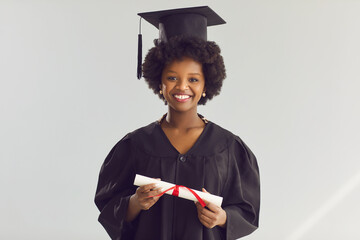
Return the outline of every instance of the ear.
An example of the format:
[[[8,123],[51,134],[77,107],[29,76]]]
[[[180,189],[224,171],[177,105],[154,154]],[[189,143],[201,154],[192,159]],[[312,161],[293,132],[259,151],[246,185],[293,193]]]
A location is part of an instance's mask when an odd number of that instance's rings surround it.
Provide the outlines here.
[[[163,85],[159,84],[159,89],[162,90],[162,86]]]

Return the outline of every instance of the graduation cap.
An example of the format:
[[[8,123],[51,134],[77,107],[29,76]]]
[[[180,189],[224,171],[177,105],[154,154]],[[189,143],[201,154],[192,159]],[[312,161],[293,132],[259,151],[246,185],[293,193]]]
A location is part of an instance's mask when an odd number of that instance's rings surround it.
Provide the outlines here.
[[[200,6],[202,7],[197,7],[174,9],[160,11],[139,13],[137,14],[142,18],[143,18],[154,26],[159,30],[159,40],[162,42],[168,42],[169,39],[174,36],[180,36],[192,38],[199,38],[207,41],[207,27],[215,25],[225,24],[226,22],[208,6]],[[137,79],[141,78],[142,71],[141,67],[142,63],[142,45],[141,26],[140,28],[140,32],[138,36],[138,58]]]

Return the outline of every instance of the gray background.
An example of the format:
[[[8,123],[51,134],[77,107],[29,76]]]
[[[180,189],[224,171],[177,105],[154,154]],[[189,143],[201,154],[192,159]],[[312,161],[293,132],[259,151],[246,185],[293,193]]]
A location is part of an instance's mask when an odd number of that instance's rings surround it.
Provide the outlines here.
[[[262,197],[260,228],[246,239],[281,239],[285,240],[316,239],[359,239],[360,192],[359,129],[360,115],[359,106],[360,27],[360,1],[352,0],[301,0],[187,1],[96,1],[92,0],[16,1],[0,0],[0,109],[1,113],[0,136],[0,213],[0,239],[109,239],[97,220],[98,212],[93,201],[100,166],[113,145],[128,132],[160,118],[167,110],[163,104],[147,87],[143,80],[136,80],[136,66],[138,21],[137,12],[192,6],[209,5],[227,21],[226,25],[209,28],[208,36],[221,46],[228,75],[220,95],[198,110],[207,118],[239,135],[250,147],[257,156],[261,171]],[[152,26],[143,21],[144,55],[158,34]]]

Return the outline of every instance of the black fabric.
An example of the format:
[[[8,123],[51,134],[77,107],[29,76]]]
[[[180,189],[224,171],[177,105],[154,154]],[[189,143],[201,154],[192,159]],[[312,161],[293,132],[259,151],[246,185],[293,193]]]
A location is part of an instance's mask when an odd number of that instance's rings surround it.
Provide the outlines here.
[[[168,39],[175,36],[180,36],[192,38],[200,38],[207,42],[207,21],[206,17],[198,14],[178,14],[174,15],[171,15],[163,18],[159,25],[159,37],[161,41],[168,42]]]
[[[142,76],[142,34],[138,34],[138,55],[137,72],[137,78],[140,80]]]
[[[256,158],[251,151],[239,137],[211,122],[208,122],[196,143],[186,154],[180,154],[171,144],[157,121],[126,135],[114,146],[105,160],[101,169],[95,198],[95,202],[100,211],[99,220],[112,239],[132,239],[139,240],[152,239],[167,240],[190,239],[195,240],[236,239],[249,234],[257,228],[259,215],[260,197],[259,173]],[[133,185],[135,174],[139,174],[155,178],[160,178],[164,181],[186,186],[200,191],[203,187],[209,192],[223,197],[222,208],[227,212],[227,223],[225,229],[218,227],[208,229],[202,225],[198,219],[195,204],[191,201],[167,195],[162,196],[154,206],[146,211],[142,211],[136,219],[130,223],[124,221],[129,199],[136,189]]]
[[[152,12],[138,13],[139,17],[140,16],[157,28],[159,29],[159,37],[160,41],[167,42],[171,37],[178,36],[183,36],[191,38],[199,38],[207,41],[207,27],[227,23],[208,6],[200,6],[202,7],[197,7],[174,9],[159,11]]]
[[[157,28],[159,28],[159,23],[166,17],[171,15],[182,14],[196,14],[201,15],[207,18],[207,26],[211,26],[215,25],[224,24],[226,23],[222,18],[209,7],[207,6],[200,6],[198,7],[182,8],[165,10],[149,12],[138,13],[138,15],[145,19],[148,22]]]

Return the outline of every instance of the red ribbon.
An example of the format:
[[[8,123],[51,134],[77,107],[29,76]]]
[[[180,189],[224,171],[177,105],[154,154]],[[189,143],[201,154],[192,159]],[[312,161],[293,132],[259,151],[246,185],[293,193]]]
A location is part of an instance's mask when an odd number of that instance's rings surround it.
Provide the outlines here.
[[[158,197],[163,195],[167,192],[173,190],[172,195],[178,197],[179,193],[179,188],[181,187],[185,188],[189,191],[194,195],[201,205],[203,207],[207,206],[206,205],[202,199],[200,198],[198,194],[191,189],[185,186],[180,185],[176,185],[166,190],[155,196],[149,196],[152,197]]]

